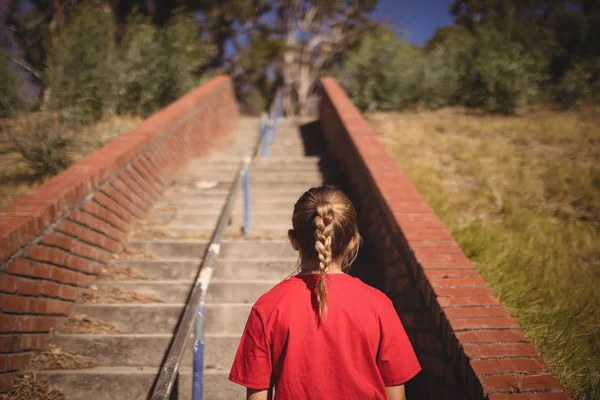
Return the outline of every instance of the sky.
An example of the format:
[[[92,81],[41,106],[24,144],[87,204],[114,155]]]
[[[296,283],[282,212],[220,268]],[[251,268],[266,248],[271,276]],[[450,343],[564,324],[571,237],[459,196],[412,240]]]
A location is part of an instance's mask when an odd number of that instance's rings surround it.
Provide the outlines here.
[[[450,5],[453,0],[379,0],[379,4],[373,16],[376,20],[385,22],[393,27],[399,38],[405,39],[414,45],[423,45],[433,34],[440,27],[453,24],[453,19],[449,12]]]

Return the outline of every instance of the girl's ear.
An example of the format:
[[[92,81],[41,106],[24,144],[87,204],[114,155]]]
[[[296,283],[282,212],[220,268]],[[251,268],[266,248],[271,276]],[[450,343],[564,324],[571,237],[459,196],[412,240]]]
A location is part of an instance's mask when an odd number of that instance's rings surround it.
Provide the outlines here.
[[[288,230],[288,237],[292,246],[295,251],[299,251],[299,247],[296,239],[294,230],[293,229],[289,229],[291,230]]]
[[[360,241],[360,237],[358,233],[357,233],[352,236],[352,237],[349,244],[348,245],[347,250],[350,251],[354,250],[358,245]]]

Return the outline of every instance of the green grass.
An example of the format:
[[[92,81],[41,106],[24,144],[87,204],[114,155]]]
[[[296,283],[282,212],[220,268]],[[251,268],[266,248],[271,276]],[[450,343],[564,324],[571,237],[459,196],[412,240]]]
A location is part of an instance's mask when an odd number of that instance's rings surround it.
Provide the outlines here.
[[[550,110],[530,110],[517,117],[488,116],[459,109],[446,109],[435,112],[415,112],[400,114],[374,114],[368,117],[375,130],[423,196],[447,226],[465,253],[475,262],[480,273],[506,308],[513,314],[530,340],[538,347],[553,373],[576,400],[600,400],[600,113],[597,109],[577,112],[554,112]]]

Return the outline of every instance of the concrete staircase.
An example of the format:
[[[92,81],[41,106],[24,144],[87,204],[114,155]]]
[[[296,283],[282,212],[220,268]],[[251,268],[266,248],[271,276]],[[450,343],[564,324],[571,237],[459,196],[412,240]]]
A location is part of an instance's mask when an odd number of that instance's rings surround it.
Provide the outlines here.
[[[76,313],[103,321],[117,328],[119,333],[54,334],[52,341],[55,345],[93,359],[97,367],[87,369],[43,371],[37,379],[47,380],[74,400],[134,400],[147,398],[182,311],[203,255],[242,157],[252,148],[259,127],[258,120],[243,119],[229,146],[204,158],[191,161],[179,178],[158,203],[142,227],[156,238],[145,237],[143,230],[137,234],[144,240],[132,238],[128,245],[136,257],[116,260],[107,269],[135,271],[134,275],[145,279],[100,279],[95,284],[95,291],[133,292],[146,298],[145,302],[127,303],[91,303],[78,305]],[[286,239],[294,203],[305,190],[322,182],[317,158],[304,156],[304,147],[297,127],[289,121],[281,121],[279,133],[268,159],[257,158],[253,163],[251,175],[251,237],[246,239],[240,234],[243,222],[243,195],[240,191],[208,292],[206,305],[204,399],[211,400],[245,399],[245,389],[226,380],[251,306],[263,293],[294,272],[298,262],[297,256]],[[181,366],[178,384],[178,399],[191,399],[192,340],[190,340]]]

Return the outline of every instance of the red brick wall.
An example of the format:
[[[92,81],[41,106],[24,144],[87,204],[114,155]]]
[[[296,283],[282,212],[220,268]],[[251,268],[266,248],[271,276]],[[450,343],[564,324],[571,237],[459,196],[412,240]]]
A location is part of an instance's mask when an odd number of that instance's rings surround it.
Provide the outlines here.
[[[49,331],[53,328],[58,320],[73,311],[77,288],[89,286],[113,252],[119,251],[127,236],[129,224],[133,218],[143,216],[189,157],[200,155],[219,137],[234,127],[237,121],[238,109],[230,79],[219,75],[144,121],[136,128],[100,149],[0,211],[0,391],[11,385],[15,371],[26,363],[31,351],[44,345]]]
[[[373,258],[364,274],[392,299],[424,369],[406,388],[411,399],[561,400],[570,399],[560,384],[549,374],[539,353],[523,334],[517,323],[500,304],[433,211],[424,201],[334,79],[324,77],[322,99],[320,105],[320,122],[330,155],[339,163],[346,176],[346,188],[357,208],[360,226],[367,252]]]

